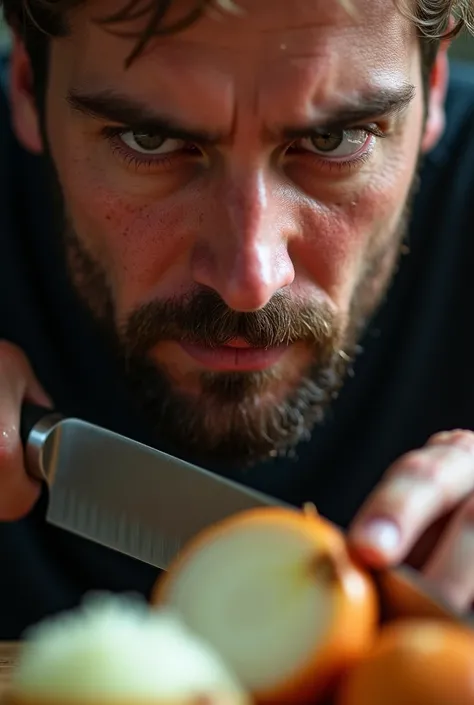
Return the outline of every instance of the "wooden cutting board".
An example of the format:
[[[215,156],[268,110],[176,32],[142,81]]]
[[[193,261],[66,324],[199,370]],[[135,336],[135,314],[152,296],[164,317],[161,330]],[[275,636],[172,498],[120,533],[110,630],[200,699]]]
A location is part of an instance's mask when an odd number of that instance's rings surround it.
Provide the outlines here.
[[[19,658],[20,646],[19,642],[0,642],[0,704],[3,704],[5,694],[9,685],[12,673],[16,667]]]

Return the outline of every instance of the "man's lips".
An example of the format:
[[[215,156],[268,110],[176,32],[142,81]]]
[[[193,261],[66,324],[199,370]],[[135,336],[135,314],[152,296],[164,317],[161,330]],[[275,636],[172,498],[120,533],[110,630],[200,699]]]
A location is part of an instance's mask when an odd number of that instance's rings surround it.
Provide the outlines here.
[[[243,341],[237,339],[224,346],[214,347],[191,343],[179,342],[181,348],[191,357],[201,365],[213,371],[255,371],[267,369],[276,363],[288,349],[288,345],[280,345],[267,348],[252,347]]]

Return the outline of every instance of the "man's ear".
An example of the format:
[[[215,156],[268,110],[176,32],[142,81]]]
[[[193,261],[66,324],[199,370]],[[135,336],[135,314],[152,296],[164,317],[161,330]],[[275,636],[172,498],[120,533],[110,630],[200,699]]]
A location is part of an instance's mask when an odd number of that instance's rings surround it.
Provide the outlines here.
[[[38,115],[34,97],[33,84],[33,75],[30,58],[23,42],[16,34],[13,39],[10,57],[10,74],[9,79],[10,85],[9,90],[11,117],[14,130],[19,141],[28,151],[38,154],[43,151],[43,147]]]
[[[429,90],[425,128],[421,146],[423,153],[431,151],[436,145],[444,132],[445,126],[445,101],[449,78],[449,68],[448,53],[450,41],[443,41],[440,45],[437,56],[431,71],[428,90]]]

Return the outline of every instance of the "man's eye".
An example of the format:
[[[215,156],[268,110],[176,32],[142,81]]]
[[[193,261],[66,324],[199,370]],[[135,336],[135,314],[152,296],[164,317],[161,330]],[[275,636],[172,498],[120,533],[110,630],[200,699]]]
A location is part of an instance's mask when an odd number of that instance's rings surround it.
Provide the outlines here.
[[[133,151],[149,155],[164,155],[176,152],[182,150],[187,144],[183,139],[168,138],[155,134],[151,134],[128,131],[122,133],[120,137],[124,144]]]
[[[353,156],[359,152],[366,144],[369,138],[370,134],[367,129],[359,128],[354,129],[340,130],[332,132],[322,130],[318,133],[313,134],[311,137],[303,138],[294,143],[293,147],[300,151],[308,151],[323,156],[335,158],[340,158]]]

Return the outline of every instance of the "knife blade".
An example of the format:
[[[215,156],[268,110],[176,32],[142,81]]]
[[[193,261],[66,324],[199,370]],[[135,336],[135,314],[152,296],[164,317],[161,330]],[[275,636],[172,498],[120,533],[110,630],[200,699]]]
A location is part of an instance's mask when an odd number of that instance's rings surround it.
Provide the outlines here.
[[[453,609],[437,590],[435,586],[418,572],[405,564],[397,567],[373,571],[373,576],[379,595],[382,621],[386,622],[401,618],[428,619],[459,622],[474,630],[474,612],[463,612]]]
[[[63,417],[59,414],[26,403],[22,409],[21,432],[28,474],[49,485],[49,500],[46,519],[51,524],[164,570],[191,538],[208,526],[240,511],[265,506],[284,506],[297,510],[293,506],[123,436],[78,419]],[[435,589],[417,572],[404,565],[372,572],[381,602],[383,621],[404,617],[447,619],[474,628],[474,616],[456,612],[437,594]]]
[[[22,409],[21,436],[24,444],[26,469],[31,476],[47,483],[50,491],[46,519],[51,524],[165,570],[185,543],[204,528],[235,513],[257,507],[284,504],[275,499],[162,452],[105,429],[75,418],[64,418],[60,415],[28,404]]]

